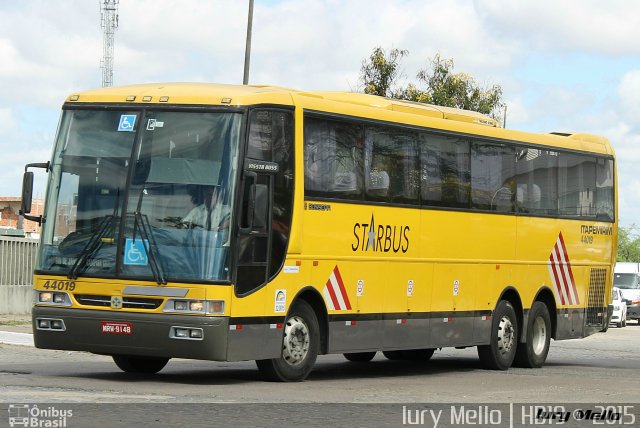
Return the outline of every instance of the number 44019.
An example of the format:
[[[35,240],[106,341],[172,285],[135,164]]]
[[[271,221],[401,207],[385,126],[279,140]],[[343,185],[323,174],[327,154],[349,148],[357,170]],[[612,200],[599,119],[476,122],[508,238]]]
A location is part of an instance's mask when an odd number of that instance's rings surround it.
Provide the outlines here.
[[[70,291],[74,291],[76,287],[75,281],[69,281],[51,280],[47,280],[42,287],[47,290]]]

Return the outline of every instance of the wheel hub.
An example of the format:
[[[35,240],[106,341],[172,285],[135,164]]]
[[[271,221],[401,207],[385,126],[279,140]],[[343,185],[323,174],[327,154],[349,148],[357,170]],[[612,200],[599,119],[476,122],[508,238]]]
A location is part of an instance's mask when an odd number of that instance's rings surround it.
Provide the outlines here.
[[[498,328],[498,348],[499,352],[503,355],[509,354],[513,348],[514,344],[515,333],[513,324],[509,317],[505,316],[501,318]]]
[[[308,353],[310,344],[309,331],[308,327],[302,318],[293,315],[287,322],[284,333],[283,354],[284,360],[291,365],[299,364],[304,361]]]
[[[543,351],[546,345],[547,333],[546,326],[543,317],[537,317],[534,322],[532,326],[532,344],[531,342],[533,352],[537,355],[540,355]]]

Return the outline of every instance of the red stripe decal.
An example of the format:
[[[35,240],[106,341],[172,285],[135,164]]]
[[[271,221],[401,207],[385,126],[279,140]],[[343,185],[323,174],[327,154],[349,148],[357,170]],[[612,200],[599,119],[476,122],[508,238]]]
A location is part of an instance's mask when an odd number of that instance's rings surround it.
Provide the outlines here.
[[[563,266],[564,263],[561,260],[560,248],[556,245],[554,248],[555,254],[556,252],[556,257],[559,261],[558,269],[560,272],[562,279],[562,285],[565,291],[568,301],[569,304],[573,304],[571,297],[571,293],[570,293],[568,281],[566,275],[565,277],[565,272]]]
[[[327,288],[331,298],[333,305],[336,310],[340,310],[342,309],[336,296],[331,283],[331,280],[329,279],[326,284],[326,288]]]
[[[571,286],[573,290],[576,301],[575,300],[574,304],[580,304],[579,299],[575,282],[572,271],[568,254],[564,240],[561,232],[560,231],[559,238],[561,243],[563,254],[565,258],[570,277],[571,282]]]
[[[550,265],[552,269],[554,278],[554,283],[556,290],[557,293],[562,305],[566,305],[565,304],[564,296],[560,288],[560,283],[557,270],[556,268],[556,264],[553,258],[553,254],[549,256]]]
[[[345,288],[337,265],[336,266],[333,271],[340,289],[343,299],[346,305],[346,310],[351,310],[352,308]]]

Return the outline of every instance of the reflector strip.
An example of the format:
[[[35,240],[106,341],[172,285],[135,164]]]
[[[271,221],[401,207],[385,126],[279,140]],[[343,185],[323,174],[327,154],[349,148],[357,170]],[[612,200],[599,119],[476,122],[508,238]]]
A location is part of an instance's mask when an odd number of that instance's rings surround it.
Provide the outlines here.
[[[323,295],[329,309],[332,310],[351,310],[352,308],[341,276],[337,265],[336,265],[323,289]]]
[[[563,237],[561,231],[549,257],[548,267],[554,286],[555,294],[562,305],[575,305],[579,304],[579,299],[577,290],[575,283],[568,254]]]

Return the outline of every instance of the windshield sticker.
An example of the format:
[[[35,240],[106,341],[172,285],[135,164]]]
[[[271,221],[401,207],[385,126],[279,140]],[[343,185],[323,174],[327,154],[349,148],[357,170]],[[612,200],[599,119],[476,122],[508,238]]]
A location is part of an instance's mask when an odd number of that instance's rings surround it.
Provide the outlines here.
[[[133,132],[136,119],[136,115],[121,115],[118,127],[118,131],[121,132]]]
[[[148,265],[148,260],[146,248],[148,248],[148,240],[137,239],[133,239],[127,238],[125,244],[124,265],[135,265],[144,266]]]
[[[146,130],[151,131],[152,131],[156,128],[161,128],[164,126],[164,122],[158,121],[155,119],[149,119],[147,125]]]

